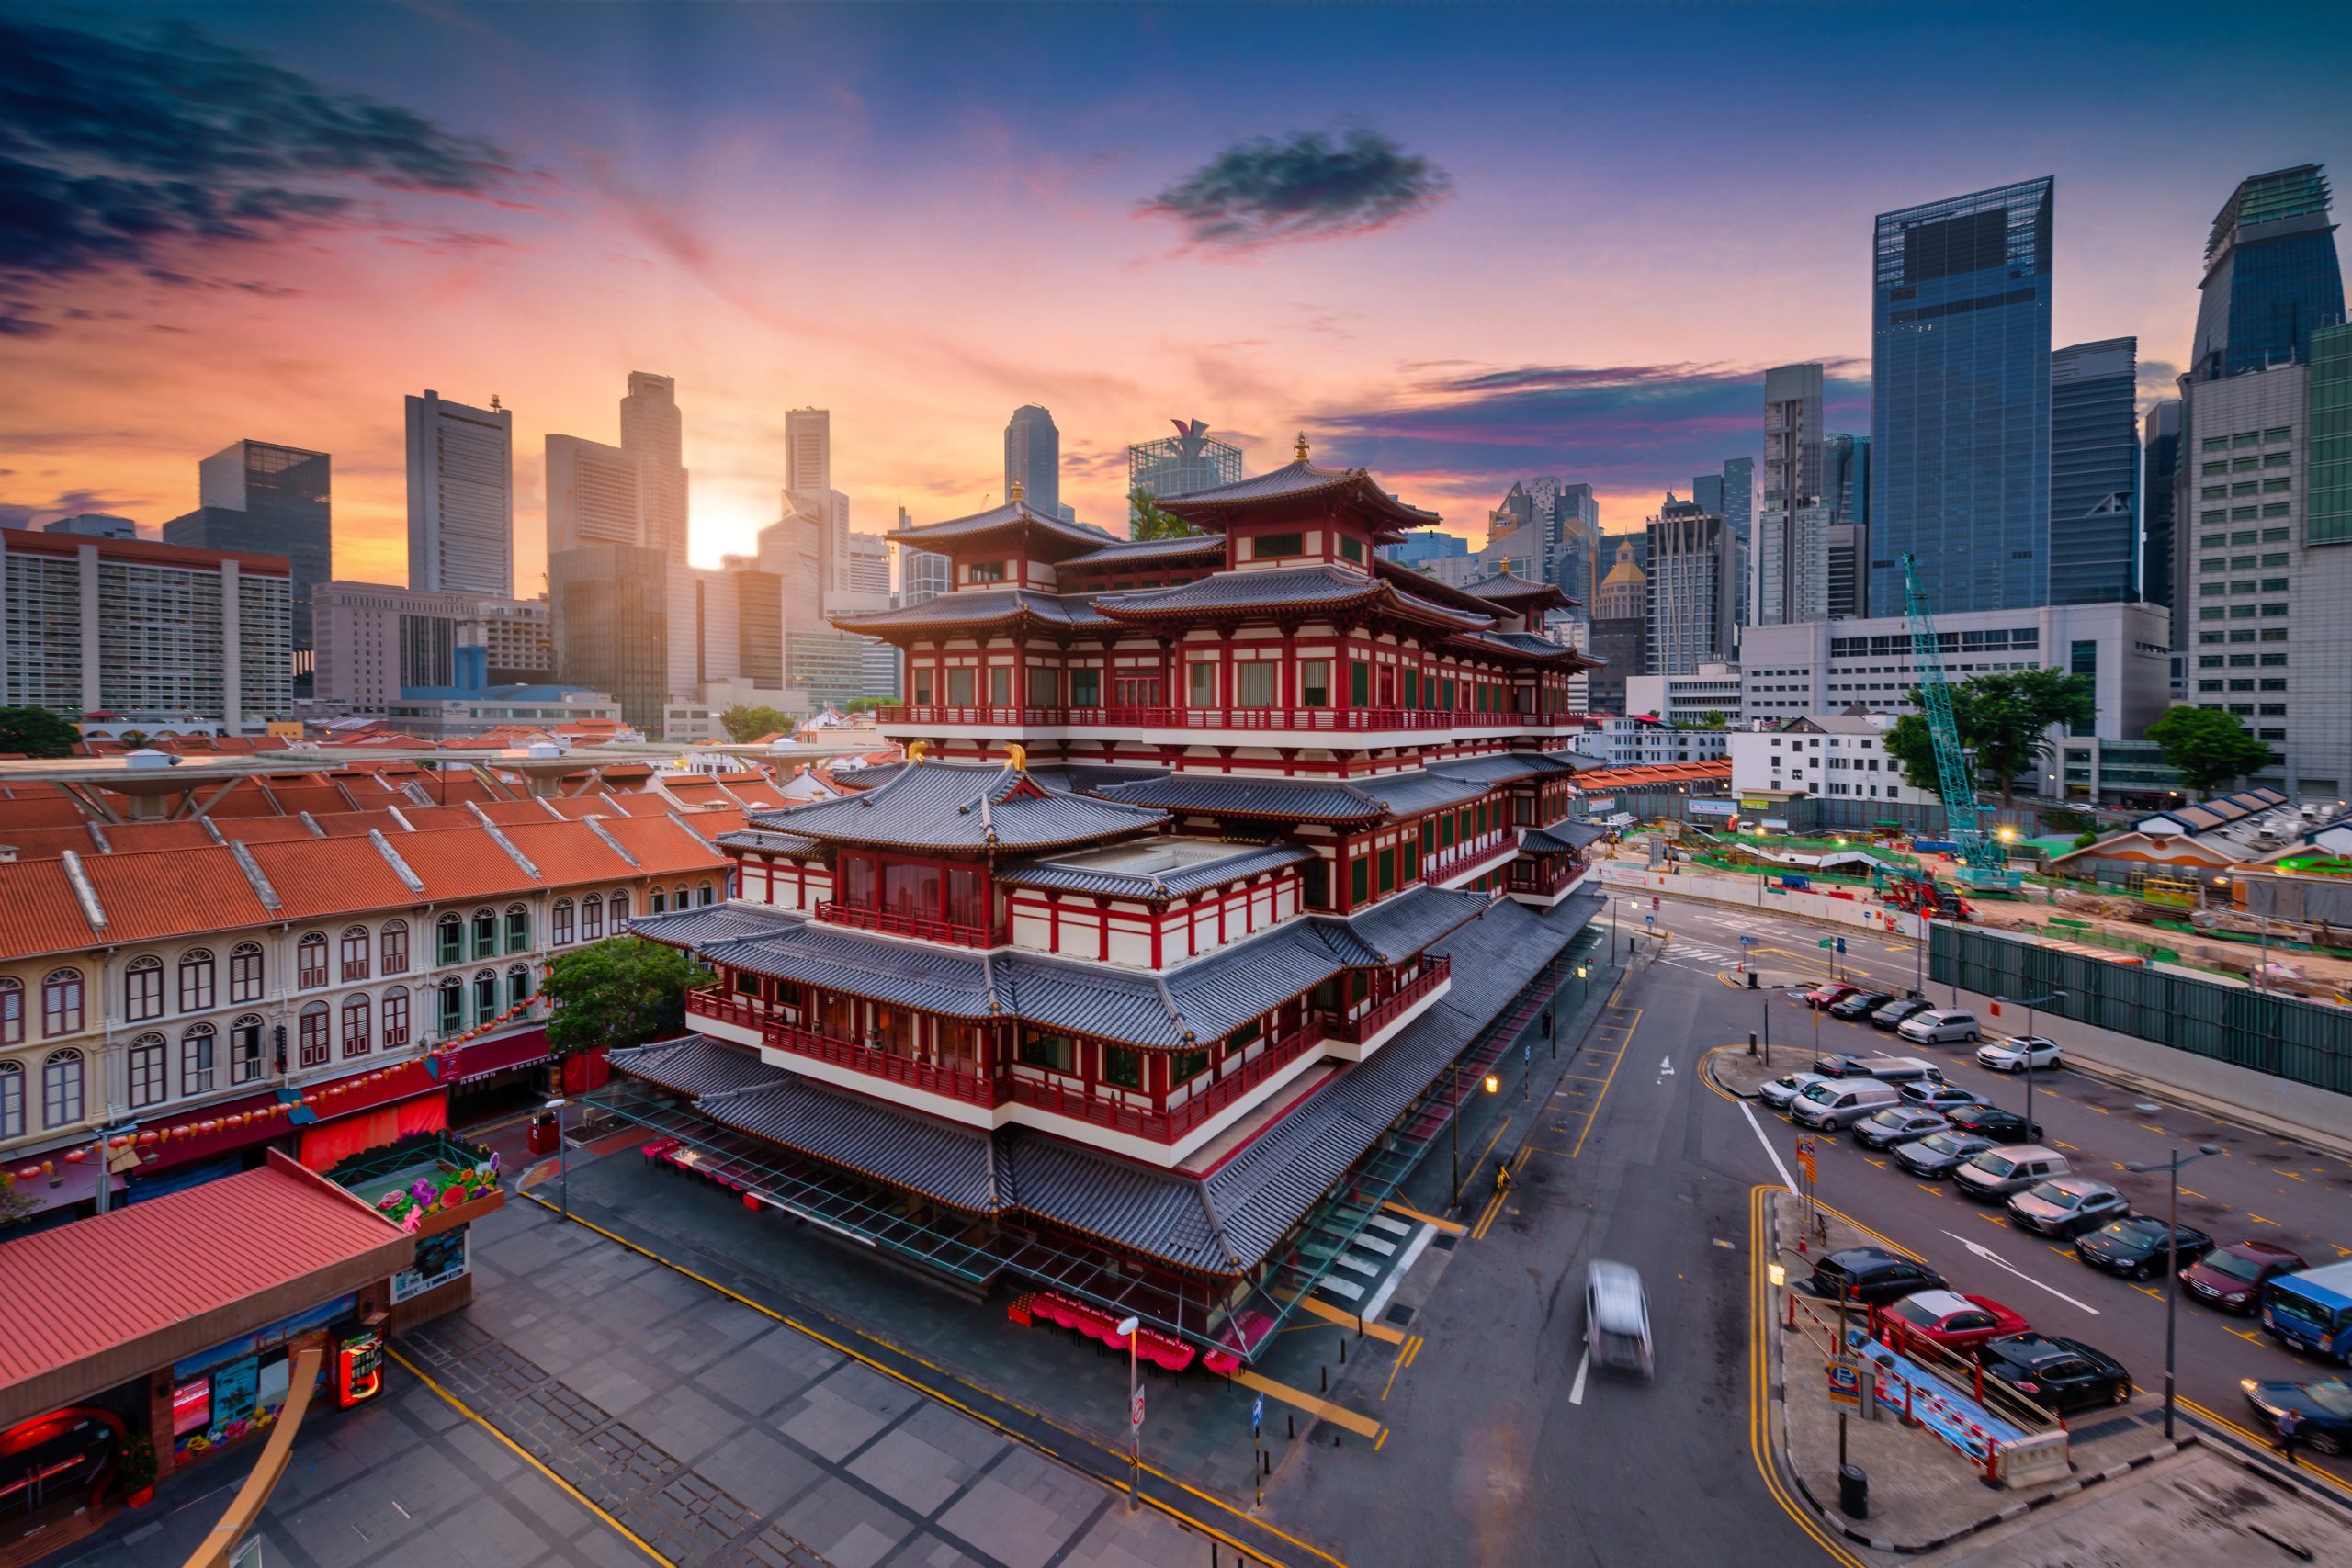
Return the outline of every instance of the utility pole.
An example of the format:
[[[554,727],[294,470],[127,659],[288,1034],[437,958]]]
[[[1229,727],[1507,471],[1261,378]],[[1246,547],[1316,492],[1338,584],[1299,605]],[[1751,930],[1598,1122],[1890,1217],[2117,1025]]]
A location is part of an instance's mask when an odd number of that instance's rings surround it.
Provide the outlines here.
[[[2166,1248],[2167,1270],[2165,1392],[2165,1432],[2167,1442],[2173,1439],[2176,1396],[2177,1313],[2179,1272],[2177,1208],[2179,1170],[2185,1166],[2223,1152],[2220,1145],[2209,1143],[2200,1146],[2198,1152],[2184,1159],[2177,1147],[2171,1150],[2168,1161],[2129,1165],[2124,1168],[2138,1174],[2162,1170],[2168,1171],[2170,1191]]]

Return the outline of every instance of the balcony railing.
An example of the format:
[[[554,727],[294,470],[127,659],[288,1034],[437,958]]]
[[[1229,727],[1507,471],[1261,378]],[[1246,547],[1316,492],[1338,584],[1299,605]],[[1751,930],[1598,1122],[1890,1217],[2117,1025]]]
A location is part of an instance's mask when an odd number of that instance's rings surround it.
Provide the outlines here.
[[[1389,707],[1087,706],[1076,707],[948,705],[894,705],[879,708],[876,719],[882,724],[1033,728],[1058,726],[1118,728],[1350,733],[1485,728],[1565,728],[1583,723],[1581,716]]]
[[[1443,984],[1450,974],[1450,955],[1426,961],[1421,974],[1356,1018],[1329,1025],[1327,1032],[1333,1038],[1360,1044],[1379,1032],[1407,1010]]]
[[[760,1031],[763,1045],[979,1106],[993,1107],[1005,1099],[1000,1086],[978,1073],[935,1066],[886,1050],[821,1033],[772,1018],[751,1004],[707,990],[697,990],[687,996],[689,1012]]]
[[[1589,870],[1585,861],[1574,856],[1547,856],[1538,860],[1523,860],[1514,863],[1507,886],[1509,892],[1547,897],[1560,892]],[[1545,861],[1557,861],[1553,864],[1546,864]]]
[[[1057,1084],[1017,1077],[1012,1081],[1013,1100],[1092,1124],[1160,1142],[1171,1142],[1222,1111],[1311,1048],[1325,1036],[1325,1025],[1317,1019],[1273,1043],[1255,1058],[1195,1091],[1186,1101],[1165,1111],[1143,1110],[1065,1089]]]
[[[845,905],[836,901],[821,901],[814,908],[818,919],[851,928],[975,948],[992,946],[990,931],[984,927]]]
[[[1490,841],[1462,846],[1442,853],[1424,857],[1421,878],[1428,882],[1446,880],[1517,852],[1516,834],[1505,832],[1490,836]]]

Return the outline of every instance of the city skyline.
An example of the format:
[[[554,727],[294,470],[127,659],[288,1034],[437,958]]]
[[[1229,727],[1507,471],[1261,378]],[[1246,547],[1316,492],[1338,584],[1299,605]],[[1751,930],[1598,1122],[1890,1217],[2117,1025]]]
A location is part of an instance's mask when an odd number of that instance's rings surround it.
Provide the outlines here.
[[[2000,103],[1951,96],[1939,135],[1855,135],[1919,91],[1891,67],[1923,29],[1965,55],[1997,42],[1919,18],[1795,17],[1764,58],[1836,71],[1851,89],[1747,147],[1698,127],[1615,132],[1648,62],[1679,56],[1687,41],[1626,13],[1533,13],[1524,26],[1612,62],[1577,107],[1415,106],[1408,87],[1428,71],[1478,70],[1531,39],[1402,12],[1329,38],[1306,11],[1269,18],[1206,100],[1163,13],[1105,9],[1083,19],[708,10],[655,30],[639,9],[595,18],[521,6],[453,18],[358,7],[304,14],[211,6],[8,23],[26,58],[106,75],[130,115],[189,128],[165,88],[194,72],[266,99],[301,87],[394,113],[398,136],[316,174],[298,122],[246,159],[196,171],[229,200],[277,165],[322,210],[244,220],[241,239],[127,235],[60,218],[44,276],[24,263],[0,277],[10,379],[0,505],[16,524],[97,510],[155,525],[187,509],[187,465],[243,435],[334,453],[340,574],[405,581],[401,399],[422,387],[514,411],[516,589],[537,592],[543,558],[545,437],[609,425],[613,386],[640,367],[679,382],[695,562],[746,549],[777,508],[786,408],[814,402],[840,421],[840,479],[857,515],[956,516],[996,493],[1005,407],[1043,402],[1064,426],[1063,485],[1081,518],[1117,528],[1125,446],[1197,408],[1263,472],[1305,428],[1320,460],[1369,465],[1475,539],[1495,498],[1527,472],[1592,482],[1611,531],[1634,527],[1666,489],[1756,447],[1757,383],[1769,364],[1824,362],[1829,430],[1867,430],[1869,293],[1854,260],[1874,213],[2049,173],[2066,189],[2055,233],[2054,342],[2139,337],[2143,406],[2188,355],[2198,300],[2194,260],[2218,204],[2249,171],[2344,161],[2346,132],[2311,105],[2271,99],[2258,125],[2219,118],[2159,162],[2144,153],[2171,112],[2150,88],[2189,69],[2136,37],[2099,36],[2115,84],[2045,93],[2088,18],[2046,14],[2052,64],[2009,62]],[[1114,51],[1135,67],[1049,116],[1005,93],[996,62],[1031,53],[1076,83]],[[1659,255],[1654,228],[1692,210],[1735,211],[1753,239],[1739,274],[1714,254]],[[793,225],[819,216],[859,243],[773,263],[775,231],[731,198],[742,189],[791,189]],[[1284,165],[1357,169],[1366,189],[1344,209],[1283,213]],[[821,90],[745,130],[763,63],[797,50]],[[1794,211],[1757,194],[1762,169],[1797,149],[1837,168]],[[2197,62],[2207,91],[2267,57],[2264,23]],[[624,129],[539,93],[487,87],[572,72]],[[1548,268],[1492,251],[1481,236],[1504,211],[1519,232],[1556,235]],[[1706,49],[1755,49],[1764,19],[1711,14]],[[198,29],[167,70],[150,24],[157,15]],[[954,282],[985,269],[996,292],[977,322]],[[37,117],[25,127],[35,162],[73,143]],[[1314,44],[1317,70],[1278,68],[1285,40]],[[627,71],[637,47],[664,57],[643,82]],[[1397,312],[1399,298],[1451,301],[1444,310]]]

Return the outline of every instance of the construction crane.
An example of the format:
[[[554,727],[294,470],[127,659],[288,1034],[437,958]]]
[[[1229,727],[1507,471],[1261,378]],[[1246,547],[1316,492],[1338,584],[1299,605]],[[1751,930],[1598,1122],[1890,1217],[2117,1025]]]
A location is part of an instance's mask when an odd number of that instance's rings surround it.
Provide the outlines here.
[[[1981,807],[1975,794],[1972,766],[1960,742],[1939,643],[1913,557],[1907,551],[1900,558],[1905,587],[1905,613],[1923,705],[1932,739],[1950,837],[1962,864],[1956,875],[1963,886],[1981,895],[2016,893],[2021,879],[2007,866],[2001,844],[1980,826]]]

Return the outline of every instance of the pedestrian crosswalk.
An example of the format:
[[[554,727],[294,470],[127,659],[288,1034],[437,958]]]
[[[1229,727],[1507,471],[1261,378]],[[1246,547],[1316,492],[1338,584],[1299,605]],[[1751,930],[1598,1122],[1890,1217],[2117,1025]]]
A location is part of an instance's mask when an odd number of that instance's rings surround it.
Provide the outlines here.
[[[1711,974],[1737,963],[1737,953],[1703,943],[1677,939],[1668,944],[1659,961],[1670,965]]]

